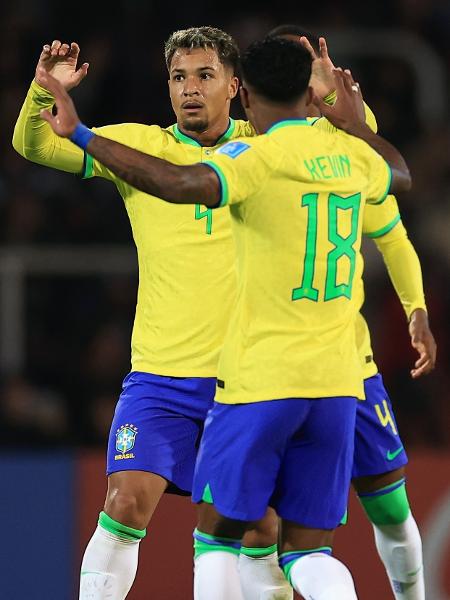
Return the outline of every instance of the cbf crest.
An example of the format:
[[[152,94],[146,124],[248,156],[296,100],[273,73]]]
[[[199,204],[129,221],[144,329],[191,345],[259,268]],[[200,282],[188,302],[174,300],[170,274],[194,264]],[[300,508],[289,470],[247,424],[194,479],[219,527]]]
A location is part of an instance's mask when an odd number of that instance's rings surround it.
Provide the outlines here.
[[[116,435],[116,449],[120,454],[115,455],[115,460],[119,460],[135,458],[134,453],[130,452],[134,447],[138,430],[138,428],[132,424],[126,424],[117,429]]]

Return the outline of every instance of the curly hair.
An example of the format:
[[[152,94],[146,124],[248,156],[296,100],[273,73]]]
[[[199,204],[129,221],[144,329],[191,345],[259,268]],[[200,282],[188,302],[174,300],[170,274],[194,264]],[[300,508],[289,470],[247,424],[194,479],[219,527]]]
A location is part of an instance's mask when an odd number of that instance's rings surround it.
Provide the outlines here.
[[[244,53],[241,59],[241,67],[243,78],[256,92],[272,101],[286,103],[293,102],[300,98],[307,89],[310,80],[312,59],[308,51],[300,44],[278,37],[267,36],[264,40],[252,43]]]
[[[174,54],[177,49],[190,49],[195,48],[212,49],[216,51],[221,63],[232,68],[233,73],[237,72],[239,60],[239,49],[234,39],[228,34],[220,29],[209,26],[200,26],[176,31],[170,35],[169,39],[165,43],[165,57],[167,68],[170,69],[171,62]]]

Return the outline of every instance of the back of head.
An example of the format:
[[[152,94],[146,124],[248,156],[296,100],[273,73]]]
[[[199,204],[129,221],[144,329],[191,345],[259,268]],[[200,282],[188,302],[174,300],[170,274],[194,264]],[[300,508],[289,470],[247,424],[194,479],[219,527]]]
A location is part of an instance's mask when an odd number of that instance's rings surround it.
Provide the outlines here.
[[[309,41],[315,50],[318,51],[319,47],[319,40],[318,36],[296,24],[283,24],[278,26],[273,29],[268,33],[268,37],[283,37],[287,39],[292,39],[292,41],[299,41],[292,38],[306,37]]]
[[[220,29],[208,26],[194,27],[182,30],[175,31],[165,43],[165,58],[167,67],[169,70],[174,53],[179,49],[191,49],[198,48],[215,50],[221,63],[232,69],[234,75],[237,71],[239,58],[239,49],[234,39],[228,34]]]
[[[262,40],[252,43],[244,53],[241,59],[241,67],[244,84],[249,84],[257,94],[273,102],[287,104],[296,102],[307,90],[311,74],[311,66],[312,60],[308,51],[299,44],[279,37],[268,36]]]

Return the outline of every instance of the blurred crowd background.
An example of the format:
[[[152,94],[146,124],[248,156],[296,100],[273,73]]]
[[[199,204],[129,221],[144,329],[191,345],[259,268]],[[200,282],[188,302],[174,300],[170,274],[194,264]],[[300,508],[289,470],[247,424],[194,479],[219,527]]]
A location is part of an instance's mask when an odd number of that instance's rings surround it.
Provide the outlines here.
[[[238,2],[169,3],[134,0],[92,3],[89,7],[49,1],[17,0],[0,5],[0,323],[4,330],[0,369],[0,428],[2,443],[9,446],[45,445],[104,445],[122,380],[130,368],[130,336],[136,300],[137,281],[132,236],[122,201],[112,184],[96,180],[86,181],[29,163],[14,153],[11,144],[12,131],[43,44],[56,39],[79,42],[82,60],[90,63],[89,75],[74,94],[81,119],[90,126],[122,122],[140,122],[168,126],[173,122],[162,45],[173,30],[196,25],[215,25],[233,34],[242,49],[280,23],[296,23],[328,39],[334,63],[350,68],[361,85],[366,100],[377,116],[380,132],[400,147],[410,165],[414,180],[413,192],[399,199],[404,222],[421,259],[431,324],[438,343],[438,366],[432,375],[414,382],[408,374],[416,357],[409,344],[406,320],[373,242],[365,243],[367,301],[364,311],[372,332],[376,358],[393,401],[400,429],[407,447],[450,448],[449,310],[450,306],[450,128],[449,111],[450,33],[450,3],[446,0],[402,0],[335,3],[327,0],[283,9],[282,3],[260,3],[257,12]],[[6,307],[22,320],[16,333],[22,337],[17,346]],[[236,100],[232,114],[237,118],[243,114]],[[9,285],[13,285],[17,295],[11,296]]]

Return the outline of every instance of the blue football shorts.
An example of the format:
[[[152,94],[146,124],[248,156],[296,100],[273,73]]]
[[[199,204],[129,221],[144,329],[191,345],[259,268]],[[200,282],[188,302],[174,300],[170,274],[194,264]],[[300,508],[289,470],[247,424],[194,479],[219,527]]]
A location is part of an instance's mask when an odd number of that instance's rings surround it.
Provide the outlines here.
[[[317,399],[285,399],[233,405],[214,403],[206,421],[194,476],[193,501],[198,502],[211,496],[215,507],[221,515],[237,520],[252,521],[263,517],[269,504],[275,509],[280,517],[311,528],[335,529],[346,512],[353,460],[356,399],[352,397],[332,397]]]
[[[408,459],[399,434],[391,403],[380,374],[376,374],[364,381],[366,399],[357,403],[355,434],[355,446],[352,478],[383,474],[397,469],[407,464]]]
[[[216,385],[216,378],[191,378],[169,377],[140,372],[132,372],[124,379],[122,392],[117,404],[109,436],[107,454],[107,474],[127,470],[139,470],[157,474],[168,480],[170,484],[168,491],[187,495],[191,494],[194,467],[204,423],[208,411],[213,404]]]

